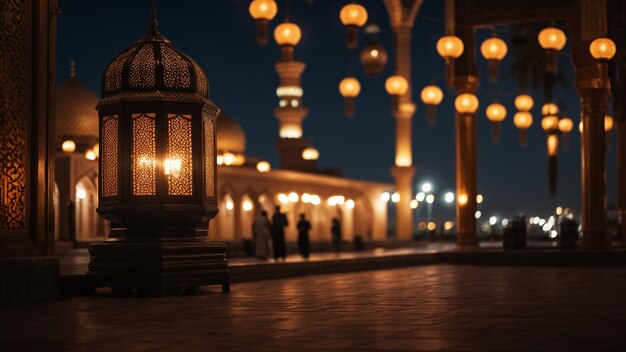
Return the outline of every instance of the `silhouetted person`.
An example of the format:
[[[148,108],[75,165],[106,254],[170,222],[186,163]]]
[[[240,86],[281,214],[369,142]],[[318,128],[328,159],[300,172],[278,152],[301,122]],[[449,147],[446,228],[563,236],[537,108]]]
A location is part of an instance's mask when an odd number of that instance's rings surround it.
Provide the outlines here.
[[[276,205],[275,210],[272,219],[272,228],[273,252],[274,259],[277,260],[281,257],[283,258],[283,262],[286,258],[286,249],[284,233],[284,229],[288,224],[288,220],[285,214],[280,212],[280,207]]]
[[[337,218],[333,218],[332,221],[331,231],[332,237],[332,242],[333,248],[336,252],[340,250],[341,241],[342,237],[341,230],[341,226],[339,221]]]
[[[253,223],[253,231],[255,243],[256,257],[261,260],[267,260],[268,257],[270,257],[270,244],[269,244],[271,236],[271,225],[269,220],[267,216],[267,212],[263,210],[260,215],[260,216],[255,219]]]
[[[310,222],[305,218],[305,213],[300,213],[300,219],[297,224],[298,234],[298,246],[300,254],[306,259],[309,257],[310,251],[309,231],[312,227]]]

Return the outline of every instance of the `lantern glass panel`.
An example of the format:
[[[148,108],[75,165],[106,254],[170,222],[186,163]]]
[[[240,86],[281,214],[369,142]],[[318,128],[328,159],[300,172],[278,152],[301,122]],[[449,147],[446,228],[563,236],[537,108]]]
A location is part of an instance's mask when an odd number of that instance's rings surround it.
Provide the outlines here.
[[[102,164],[101,166],[102,174],[102,197],[113,197],[118,195],[118,148],[119,120],[117,115],[112,116],[105,116],[102,121],[102,143],[101,145],[102,151],[100,160]]]
[[[214,129],[214,124],[210,117],[204,116],[203,120],[204,128],[204,144],[205,172],[205,197],[215,197],[215,173],[214,156],[215,152]]]
[[[164,170],[168,180],[168,195],[189,196],[193,195],[192,137],[192,126],[191,115],[168,114],[168,153],[164,165]]]
[[[138,196],[151,196],[156,194],[156,128],[155,119],[156,115],[153,113],[144,113],[140,114],[132,114],[132,150],[131,154],[132,162],[132,175],[133,195]]]

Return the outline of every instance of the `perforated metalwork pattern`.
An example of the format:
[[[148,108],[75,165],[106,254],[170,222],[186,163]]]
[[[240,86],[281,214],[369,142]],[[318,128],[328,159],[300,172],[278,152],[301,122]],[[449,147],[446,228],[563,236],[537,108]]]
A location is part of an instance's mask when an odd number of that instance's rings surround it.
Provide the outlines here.
[[[156,63],[154,55],[153,43],[147,43],[139,50],[131,62],[129,74],[129,85],[132,87],[151,87],[155,86],[156,73]]]
[[[214,163],[215,157],[215,145],[214,120],[208,116],[204,116],[203,125],[204,123],[204,136],[205,180],[205,195],[208,197],[215,197],[215,167]]]
[[[100,153],[102,185],[102,197],[113,197],[118,195],[118,132],[119,134],[118,126],[119,120],[117,115],[103,117],[102,126],[102,137],[101,144],[102,152]]]
[[[203,70],[200,67],[195,61],[191,60],[193,64],[197,77],[197,85],[198,91],[202,96],[207,97],[208,97],[208,82]]]
[[[110,64],[106,73],[105,78],[105,92],[111,92],[121,88],[122,86],[122,72],[123,66],[129,56],[134,50],[130,49],[123,53]]]
[[[133,195],[141,196],[156,195],[156,145],[155,141],[156,137],[155,118],[155,113],[146,113],[142,114],[132,114],[132,151],[131,155],[132,161],[132,173]]]
[[[192,128],[191,115],[186,115],[168,114],[168,156],[165,163],[165,173],[168,178],[168,195],[178,195],[189,196],[193,195],[193,177],[192,154]]]
[[[164,68],[163,79],[164,86],[170,88],[190,88],[191,83],[190,72],[190,68],[187,62],[173,49],[167,45],[160,43],[162,60]]]

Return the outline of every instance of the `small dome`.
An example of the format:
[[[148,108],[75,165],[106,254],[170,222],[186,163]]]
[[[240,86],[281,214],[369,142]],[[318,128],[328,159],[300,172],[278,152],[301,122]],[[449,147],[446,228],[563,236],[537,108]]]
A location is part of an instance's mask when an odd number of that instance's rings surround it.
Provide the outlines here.
[[[221,111],[217,120],[217,148],[218,152],[229,152],[241,154],[245,153],[246,141],[245,132],[239,123],[233,118]]]
[[[72,68],[71,78],[61,84],[56,93],[56,104],[55,108],[56,116],[56,135],[61,138],[82,137],[93,137],[98,138],[99,129],[98,122],[98,115],[96,109],[99,99],[95,93],[76,79]]]
[[[145,91],[160,91],[196,93],[208,99],[208,83],[205,74],[202,69],[195,61],[176,49],[174,45],[157,31],[157,24],[155,11],[153,10],[151,28],[145,37],[134,44],[111,61],[104,73],[102,88],[102,98],[118,93]]]

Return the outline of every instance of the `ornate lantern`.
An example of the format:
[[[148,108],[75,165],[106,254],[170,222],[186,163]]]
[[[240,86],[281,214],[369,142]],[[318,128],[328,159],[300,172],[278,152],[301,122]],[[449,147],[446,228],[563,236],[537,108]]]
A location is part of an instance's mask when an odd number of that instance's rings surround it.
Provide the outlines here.
[[[561,133],[561,137],[562,143],[564,149],[567,150],[569,145],[569,135],[572,130],[574,125],[573,120],[567,117],[564,117],[559,120],[558,128]]]
[[[547,53],[547,71],[555,74],[558,70],[558,53],[565,45],[567,41],[565,34],[561,29],[553,27],[549,27],[542,30],[538,35],[538,41],[541,47],[545,49]]]
[[[501,39],[494,35],[494,36],[484,41],[481,45],[480,49],[482,54],[485,59],[489,61],[489,69],[490,79],[493,83],[497,82],[498,76],[498,72],[499,62],[503,60],[507,53],[508,49],[506,43]]]
[[[533,108],[534,104],[534,101],[532,97],[528,95],[524,94],[519,94],[515,99],[514,103],[516,108],[520,111],[529,111]]]
[[[257,44],[262,45],[266,45],[268,41],[268,25],[271,20],[276,16],[278,9],[276,2],[273,0],[252,0],[249,6],[249,12],[252,18],[255,20],[257,28],[256,36],[257,38]]]
[[[164,294],[177,289],[220,283],[225,291],[229,289],[225,243],[210,242],[206,237],[209,222],[218,212],[216,194],[215,122],[219,110],[208,98],[208,83],[204,72],[196,62],[176,49],[172,43],[157,31],[156,12],[153,8],[151,27],[147,35],[111,61],[103,74],[102,97],[97,107],[100,121],[100,173],[98,214],[113,223],[121,225],[114,240],[93,244],[89,248],[91,259],[88,276],[93,286],[117,289],[143,289],[158,294]]]
[[[350,76],[342,79],[338,86],[340,94],[344,97],[345,103],[345,115],[348,117],[352,117],[354,114],[354,103],[355,99],[359,94],[361,90],[361,86],[358,80],[354,77]]]
[[[455,107],[458,113],[463,114],[471,114],[475,113],[479,106],[479,102],[477,98],[474,94],[468,93],[459,94],[455,100]]]
[[[277,26],[274,31],[274,37],[277,44],[281,46],[281,61],[289,61],[293,60],[293,50],[294,46],[298,44],[301,39],[302,34],[300,29],[298,25],[292,22],[286,21]]]
[[[380,28],[376,24],[371,24],[366,26],[364,32],[370,35],[370,41],[362,49],[359,56],[360,61],[364,68],[365,72],[368,77],[374,77],[380,75],[383,71],[388,59],[388,54],[384,46],[377,40],[377,36],[380,32]]]
[[[409,86],[408,81],[402,76],[398,75],[394,75],[387,78],[385,84],[385,88],[387,92],[392,98],[392,108],[395,112],[399,107],[400,97],[405,94],[408,90]]]
[[[349,3],[342,8],[339,15],[342,23],[346,28],[347,32],[346,36],[347,46],[350,49],[355,49],[358,45],[358,29],[364,25],[367,21],[368,17],[367,11],[362,5],[354,3]]]
[[[543,105],[541,111],[543,116],[554,115],[558,114],[559,110],[558,105],[557,105],[553,103],[547,103]]]
[[[500,123],[506,118],[507,112],[506,107],[499,103],[492,103],[487,107],[486,111],[486,115],[488,119],[492,122],[492,139],[494,142],[499,140],[500,136]]]
[[[448,35],[439,39],[436,45],[437,51],[442,58],[444,58],[446,65],[446,74],[448,81],[452,83],[454,76],[454,60],[462,55],[464,50],[464,45],[461,39],[453,35]]]
[[[596,38],[590,45],[589,49],[591,54],[596,60],[603,61],[607,61],[612,59],[616,53],[616,45],[611,39],[607,38]]]
[[[519,141],[520,145],[525,146],[527,145],[527,131],[531,126],[533,122],[533,118],[531,113],[527,111],[519,111],[514,116],[514,122],[515,126],[519,129]]]
[[[420,96],[422,101],[427,107],[427,122],[431,125],[435,124],[436,116],[436,108],[441,102],[443,98],[443,92],[438,86],[432,85],[428,85],[422,89]]]
[[[548,115],[543,118],[541,122],[542,129],[547,133],[548,168],[549,186],[550,194],[554,195],[556,191],[557,177],[557,169],[558,141],[559,121],[559,117],[552,115]]]

